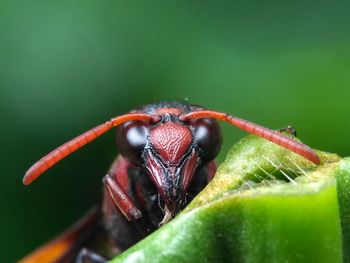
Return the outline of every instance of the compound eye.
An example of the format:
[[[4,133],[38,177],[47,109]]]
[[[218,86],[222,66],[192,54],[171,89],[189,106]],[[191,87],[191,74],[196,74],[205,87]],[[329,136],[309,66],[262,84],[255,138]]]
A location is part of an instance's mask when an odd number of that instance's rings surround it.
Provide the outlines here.
[[[204,163],[208,162],[212,160],[216,157],[220,150],[222,142],[222,137],[220,127],[217,121],[210,119],[198,119],[193,125],[194,129],[194,133],[195,141],[199,149],[201,158]]]
[[[131,121],[133,122],[128,122],[124,124],[117,128],[117,145],[122,155],[131,161],[136,164],[142,164],[142,153],[146,145],[149,130],[146,124],[142,122],[138,121]]]

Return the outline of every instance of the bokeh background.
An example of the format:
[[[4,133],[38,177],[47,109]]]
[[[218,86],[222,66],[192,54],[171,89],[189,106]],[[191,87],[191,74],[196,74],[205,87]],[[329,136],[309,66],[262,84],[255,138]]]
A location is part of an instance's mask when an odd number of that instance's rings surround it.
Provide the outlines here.
[[[216,110],[225,111],[274,129],[292,125],[296,127],[302,140],[313,147],[349,156],[350,105],[350,1],[241,1],[29,1],[0,1],[0,163],[0,233],[0,262],[13,262],[60,232],[73,222],[98,200],[101,194],[101,180],[117,151],[114,141],[114,132],[110,132],[56,166],[28,188],[21,184],[23,174],[30,165],[50,150],[86,130],[116,115],[124,113],[139,105],[162,100],[188,100]],[[228,148],[245,134],[241,131],[223,124],[225,142],[219,160],[223,160]]]

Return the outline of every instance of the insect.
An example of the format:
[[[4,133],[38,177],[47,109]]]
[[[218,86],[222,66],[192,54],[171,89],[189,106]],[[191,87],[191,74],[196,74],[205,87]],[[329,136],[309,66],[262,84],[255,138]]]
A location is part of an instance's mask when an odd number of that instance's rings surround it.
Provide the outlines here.
[[[118,126],[116,140],[120,154],[115,160],[107,174],[103,179],[104,189],[104,195],[101,208],[93,211],[77,225],[58,238],[26,258],[22,262],[35,262],[34,260],[63,262],[75,258],[81,247],[90,245],[84,241],[88,239],[88,229],[95,229],[94,236],[104,232],[104,237],[113,249],[110,256],[126,249],[171,219],[189,203],[208,183],[213,177],[216,171],[215,158],[219,152],[222,142],[221,132],[217,120],[224,121],[248,132],[269,140],[302,156],[314,163],[319,164],[320,160],[316,153],[309,147],[277,132],[239,118],[223,113],[206,109],[192,104],[176,102],[162,102],[155,104],[151,104],[134,110],[127,114],[116,117],[96,127],[65,143],[42,158],[31,167],[25,175],[23,181],[25,185],[30,184],[49,168],[67,156],[95,139],[114,127]],[[83,262],[85,258],[95,262],[104,262],[103,258],[85,249],[78,254],[78,262]],[[103,223],[102,228],[99,222]]]

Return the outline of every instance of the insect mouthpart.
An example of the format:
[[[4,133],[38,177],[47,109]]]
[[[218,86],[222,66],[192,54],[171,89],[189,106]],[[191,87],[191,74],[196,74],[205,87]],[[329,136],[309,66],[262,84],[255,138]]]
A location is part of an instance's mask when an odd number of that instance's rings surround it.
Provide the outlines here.
[[[155,185],[160,196],[164,204],[164,211],[165,215],[162,222],[172,218],[176,214],[184,207],[186,194],[188,188],[194,175],[196,169],[199,163],[199,156],[194,147],[179,165],[167,165],[150,150],[147,151],[145,155],[145,167],[151,179]]]

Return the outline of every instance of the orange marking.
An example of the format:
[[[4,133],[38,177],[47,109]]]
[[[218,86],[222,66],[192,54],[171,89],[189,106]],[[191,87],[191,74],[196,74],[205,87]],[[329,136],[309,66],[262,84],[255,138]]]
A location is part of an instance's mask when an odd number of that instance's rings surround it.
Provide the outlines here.
[[[183,111],[181,109],[177,108],[160,108],[156,110],[155,109],[155,114],[159,115],[170,114],[175,115],[179,115],[183,113]]]
[[[80,234],[85,233],[89,227],[90,229],[92,225],[96,224],[99,218],[99,213],[97,209],[93,209],[84,217],[75,224],[72,227],[56,238],[48,243],[37,249],[18,262],[21,263],[38,263],[55,262],[57,261],[68,253],[70,249],[74,248],[77,243],[79,239]]]

